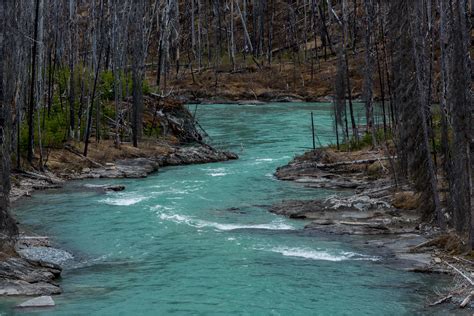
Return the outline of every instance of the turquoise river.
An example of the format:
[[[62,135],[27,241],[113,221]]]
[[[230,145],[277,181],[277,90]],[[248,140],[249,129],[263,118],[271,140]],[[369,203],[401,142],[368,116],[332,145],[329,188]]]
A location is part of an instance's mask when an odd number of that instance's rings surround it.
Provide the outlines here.
[[[336,193],[325,190],[309,189],[295,183],[278,181],[272,176],[275,169],[312,146],[310,112],[314,110],[318,144],[334,143],[330,105],[321,103],[288,103],[259,105],[200,105],[197,111],[199,121],[209,134],[211,143],[220,148],[235,151],[240,155],[239,161],[163,168],[146,179],[89,180],[68,183],[63,189],[39,193],[14,205],[14,212],[20,222],[36,232],[50,236],[57,246],[72,253],[75,258],[67,263],[60,283],[65,293],[55,297],[56,308],[24,312],[14,309],[13,305],[25,299],[12,298],[0,300],[0,315],[31,313],[49,315],[419,315],[446,314],[450,311],[426,310],[427,297],[445,283],[437,277],[405,272],[389,264],[384,256],[342,237],[312,235],[302,230],[306,222],[281,218],[266,211],[270,204],[287,199],[309,199]],[[126,191],[104,194],[83,188],[85,184],[104,184],[118,183],[126,185]]]

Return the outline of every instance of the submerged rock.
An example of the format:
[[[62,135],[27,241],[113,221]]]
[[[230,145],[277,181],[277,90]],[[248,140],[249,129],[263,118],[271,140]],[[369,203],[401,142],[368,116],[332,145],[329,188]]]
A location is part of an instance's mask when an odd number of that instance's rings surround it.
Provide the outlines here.
[[[55,303],[51,296],[41,296],[29,300],[22,303],[16,306],[16,307],[21,308],[27,308],[46,307],[51,307],[55,306]]]
[[[113,191],[117,192],[125,190],[125,186],[123,185],[116,185],[98,184],[86,184],[83,186],[89,189],[93,189],[105,191]]]
[[[104,191],[113,191],[117,192],[126,190],[124,185],[109,185],[111,186],[105,186],[104,189],[103,187]]]

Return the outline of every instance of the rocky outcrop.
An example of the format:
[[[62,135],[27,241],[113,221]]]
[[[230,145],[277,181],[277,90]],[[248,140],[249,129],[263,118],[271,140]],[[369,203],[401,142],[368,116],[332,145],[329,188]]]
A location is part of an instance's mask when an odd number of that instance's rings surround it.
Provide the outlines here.
[[[238,155],[230,152],[218,151],[207,146],[192,146],[188,147],[183,147],[177,148],[168,155],[164,157],[160,160],[160,164],[164,166],[184,165],[189,164],[195,164],[215,162],[233,160],[238,159]]]
[[[309,235],[327,235],[349,236],[352,244],[371,249],[382,256],[384,261],[398,268],[416,272],[447,273],[446,267],[440,264],[439,254],[430,249],[421,249],[419,245],[428,245],[430,239],[438,233],[428,225],[421,222],[420,215],[416,210],[418,203],[417,195],[406,186],[395,188],[388,174],[388,159],[381,153],[367,151],[348,153],[341,153],[328,150],[314,150],[297,157],[287,165],[279,168],[275,174],[278,179],[299,182],[306,186],[342,189],[350,189],[322,199],[300,201],[296,200],[279,202],[270,207],[269,211],[276,214],[307,221],[303,231]]]
[[[49,189],[60,188],[65,181],[54,174],[48,171],[44,171],[42,174],[30,172],[12,172],[12,187],[10,193],[10,201],[14,201],[18,200],[21,196],[29,196],[33,191],[38,190],[45,190]]]
[[[194,164],[208,163],[238,159],[237,155],[233,153],[220,151],[214,149],[209,146],[200,145],[196,146],[177,147],[172,148],[168,154],[164,156],[147,158],[138,158],[119,160],[114,163],[103,167],[95,168],[85,168],[81,174],[74,177],[75,179],[96,178],[143,178],[154,172],[158,171],[159,167],[164,166],[170,166]],[[102,189],[107,190],[119,190],[122,188],[116,187],[111,188],[103,185]]]
[[[17,255],[0,261],[0,295],[6,295],[10,296],[17,295],[27,296],[61,294],[61,289],[56,281],[60,276],[62,269],[62,265],[73,258],[71,254],[66,251],[52,247],[51,246],[48,238],[40,236],[28,236],[20,235],[16,244],[16,249]]]
[[[117,160],[114,164],[110,164],[104,167],[94,168],[87,168],[83,169],[81,174],[75,177],[76,179],[95,178],[141,178],[145,177],[149,174],[154,172],[158,170],[160,164],[157,160],[149,158],[136,158],[132,159]]]
[[[385,157],[378,152],[367,152],[362,157],[352,156],[349,154],[344,155],[340,153],[336,153],[328,150],[316,149],[295,158],[291,162],[284,166],[277,168],[275,175],[279,180],[294,181],[303,184],[308,187],[321,188],[346,189],[355,189],[362,190],[368,188],[376,187],[375,183],[386,180],[388,174],[387,161],[394,157]],[[377,176],[369,171],[377,169]]]
[[[62,269],[59,265],[58,265],[41,261],[34,261],[19,257],[13,257],[0,262],[0,295],[25,295],[29,296],[34,295],[44,295],[61,294],[61,288],[53,281],[59,277]]]
[[[275,175],[279,180],[292,181],[302,183],[309,187],[320,188],[351,189],[355,189],[365,185],[366,182],[356,177],[362,174],[353,173],[350,178],[346,175],[342,175],[335,169],[324,168],[325,164],[321,163],[318,157],[308,160],[298,157],[285,166],[277,168]]]
[[[150,96],[145,97],[145,102],[153,114],[152,122],[158,122],[161,128],[161,132],[165,136],[171,135],[177,139],[178,139],[180,144],[185,144],[200,143],[204,140],[198,129],[199,126],[193,116],[183,103],[175,99],[165,98],[155,94],[151,94]]]
[[[321,200],[297,201],[286,201],[273,205],[269,210],[274,213],[296,219],[301,219],[312,220],[304,228],[308,231],[316,231],[324,233],[343,235],[363,235],[396,234],[413,232],[416,230],[417,218],[416,213],[407,211],[403,212],[394,208],[387,202],[382,199],[372,198],[366,195],[355,195],[343,197],[334,196]]]

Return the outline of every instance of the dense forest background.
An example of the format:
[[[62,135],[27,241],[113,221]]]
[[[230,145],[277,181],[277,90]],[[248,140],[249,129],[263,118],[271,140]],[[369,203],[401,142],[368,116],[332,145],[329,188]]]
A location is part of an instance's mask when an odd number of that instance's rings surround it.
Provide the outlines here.
[[[327,95],[334,103],[335,134],[352,150],[365,139],[372,147],[382,147],[398,157],[392,171],[396,183],[412,183],[420,194],[420,210],[428,222],[432,222],[442,229],[455,229],[472,248],[474,241],[474,107],[472,103],[471,21],[474,2],[465,0],[287,0],[171,0],[15,1],[0,2],[0,143],[1,149],[0,230],[7,239],[17,234],[17,228],[7,211],[11,168],[46,170],[48,151],[72,142],[87,156],[90,141],[111,140],[118,147],[125,141],[139,147],[141,140],[159,136],[159,128],[154,124],[155,108],[144,102],[144,95],[151,94],[161,97],[179,97],[186,93],[208,96],[232,93],[232,88],[241,92],[238,96],[259,98],[272,91],[298,95],[308,99]],[[355,119],[353,101],[357,98],[365,103],[367,127],[361,127]],[[383,120],[377,125],[374,120],[375,101],[381,110]]]

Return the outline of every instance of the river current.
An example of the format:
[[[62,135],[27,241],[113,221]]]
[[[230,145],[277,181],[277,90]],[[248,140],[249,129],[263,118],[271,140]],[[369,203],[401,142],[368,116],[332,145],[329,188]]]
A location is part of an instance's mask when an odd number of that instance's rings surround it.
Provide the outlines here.
[[[68,183],[64,189],[34,194],[32,198],[23,200],[15,206],[14,212],[20,222],[32,228],[35,232],[51,236],[56,245],[71,252],[75,258],[67,263],[60,282],[65,293],[55,298],[57,307],[33,312],[48,315],[361,315],[397,315],[432,314],[432,310],[424,310],[427,296],[437,281],[432,277],[401,271],[385,263],[384,257],[337,236],[315,236],[303,231],[304,222],[273,215],[266,210],[270,204],[287,199],[310,199],[336,193],[326,190],[305,188],[297,183],[277,181],[273,176],[275,169],[312,146],[310,111],[314,112],[318,146],[334,142],[330,104],[321,103],[290,103],[258,105],[199,105],[196,113],[198,120],[210,136],[210,142],[217,147],[234,151],[240,155],[240,160],[219,163],[161,168],[159,172],[144,179],[91,180]],[[83,188],[85,184],[106,184],[125,184],[126,191],[104,194]],[[8,299],[0,302],[0,314],[26,314],[11,308],[20,299]]]

